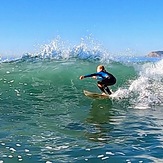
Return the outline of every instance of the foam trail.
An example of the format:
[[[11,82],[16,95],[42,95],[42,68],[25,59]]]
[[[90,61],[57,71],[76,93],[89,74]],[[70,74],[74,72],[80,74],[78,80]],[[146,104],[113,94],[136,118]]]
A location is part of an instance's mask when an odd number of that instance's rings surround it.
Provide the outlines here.
[[[158,105],[163,103],[163,84],[162,86],[163,78],[163,60],[160,61],[155,63],[147,63],[143,65],[142,66],[140,69],[139,75],[137,79],[130,81],[129,82],[128,89],[124,88],[120,88],[113,94],[114,98],[124,98],[126,97],[130,99],[131,100],[129,100],[131,104],[134,104],[135,108],[141,109],[145,109],[150,107],[152,105]]]

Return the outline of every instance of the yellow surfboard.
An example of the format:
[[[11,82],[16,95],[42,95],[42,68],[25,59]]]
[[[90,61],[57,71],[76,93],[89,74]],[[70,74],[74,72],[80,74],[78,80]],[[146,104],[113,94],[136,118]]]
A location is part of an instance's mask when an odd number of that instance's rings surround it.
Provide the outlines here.
[[[103,95],[99,93],[90,92],[90,91],[85,90],[83,91],[85,95],[85,96],[93,98],[110,98],[110,96],[108,95]]]

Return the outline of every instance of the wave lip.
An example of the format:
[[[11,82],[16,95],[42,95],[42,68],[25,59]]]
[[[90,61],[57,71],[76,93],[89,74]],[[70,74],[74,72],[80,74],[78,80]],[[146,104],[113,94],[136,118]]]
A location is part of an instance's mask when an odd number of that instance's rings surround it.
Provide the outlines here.
[[[50,59],[61,60],[59,59],[67,60],[73,58],[74,58],[91,61],[101,61],[105,59],[109,56],[109,53],[103,48],[102,48],[100,44],[94,41],[90,38],[81,39],[81,40],[80,44],[72,46],[71,45],[67,43],[62,41],[60,37],[57,37],[56,39],[47,44],[41,46],[39,52],[31,54],[32,53],[25,53],[21,58],[22,60],[37,59]]]
[[[28,52],[23,54],[22,56],[13,58],[14,57],[7,58],[3,58],[2,56],[1,60],[2,62],[6,62],[22,60],[25,61],[41,59],[49,59],[62,60],[66,60],[74,58],[83,60],[94,61],[103,61],[110,60],[110,55],[108,51],[101,46],[101,44],[96,41],[91,37],[89,37],[81,38],[81,40],[79,44],[73,45],[67,42],[61,40],[61,39],[58,35],[58,37],[47,44],[41,45],[37,51],[37,52],[30,53]]]

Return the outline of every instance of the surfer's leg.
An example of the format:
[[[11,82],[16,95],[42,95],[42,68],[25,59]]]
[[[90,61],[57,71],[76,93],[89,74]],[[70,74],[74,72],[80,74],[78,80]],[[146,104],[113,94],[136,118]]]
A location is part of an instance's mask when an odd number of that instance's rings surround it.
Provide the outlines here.
[[[107,94],[111,95],[112,93],[108,87],[109,86],[114,85],[116,83],[116,79],[112,78],[110,79],[105,79],[102,81],[104,85],[104,89],[106,93],[107,91]]]
[[[112,94],[112,93],[108,87],[107,86],[104,88],[106,92],[110,95]]]
[[[108,87],[108,80],[101,80],[103,81],[98,81],[98,86],[100,90],[106,94],[111,95],[112,93]]]
[[[105,89],[104,88],[101,84],[97,84],[98,88],[104,93],[105,93]]]

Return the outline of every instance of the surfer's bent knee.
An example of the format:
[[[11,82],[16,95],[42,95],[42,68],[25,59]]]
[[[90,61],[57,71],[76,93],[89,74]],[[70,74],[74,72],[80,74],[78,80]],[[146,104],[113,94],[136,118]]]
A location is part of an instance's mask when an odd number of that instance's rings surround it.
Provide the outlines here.
[[[97,85],[98,87],[102,87],[102,85],[98,83]]]

